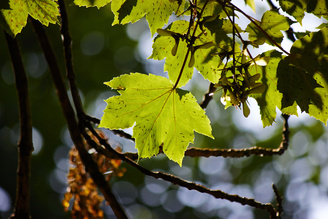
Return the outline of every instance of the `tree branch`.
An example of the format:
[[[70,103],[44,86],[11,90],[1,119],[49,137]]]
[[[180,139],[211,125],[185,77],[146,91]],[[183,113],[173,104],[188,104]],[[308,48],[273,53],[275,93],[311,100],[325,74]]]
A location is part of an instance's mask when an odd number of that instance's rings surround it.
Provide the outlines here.
[[[93,129],[92,134],[96,136],[100,143],[102,145],[109,151],[102,154],[106,155],[104,156],[109,156],[109,158],[115,157],[120,160],[124,161],[135,168],[140,172],[148,176],[153,177],[157,179],[162,179],[171,183],[179,186],[184,187],[190,190],[195,190],[199,192],[204,193],[211,195],[216,198],[228,200],[232,202],[236,202],[241,204],[246,205],[267,211],[270,214],[271,218],[276,218],[277,212],[271,203],[265,204],[258,202],[253,199],[230,194],[224,192],[220,190],[212,190],[202,185],[198,184],[194,182],[187,181],[173,175],[165,173],[158,171],[154,172],[147,169],[141,166],[129,158],[122,154],[114,150],[109,144],[106,139],[101,138]],[[92,147],[96,148],[101,148],[97,143],[92,140],[90,136],[85,138]],[[103,149],[101,149],[98,153],[102,153]]]
[[[282,135],[282,140],[279,147],[276,149],[270,149],[258,147],[254,147],[247,149],[206,149],[190,148],[185,152],[185,156],[196,157],[208,157],[213,156],[232,157],[237,158],[244,157],[248,157],[253,155],[262,156],[266,156],[281,155],[288,149],[289,143],[289,127],[288,123],[289,115],[283,114],[282,116],[284,119],[284,125]]]
[[[19,158],[18,165],[17,181],[16,196],[15,211],[11,218],[30,218],[29,202],[30,190],[29,192],[30,182],[29,182],[31,167],[31,162],[30,164],[33,149],[32,134],[32,125],[31,110],[29,101],[28,82],[26,73],[23,64],[18,43],[16,39],[17,38],[13,38],[5,32],[4,32],[10,54],[12,64],[14,71],[15,77],[16,89],[18,93],[19,106],[20,124],[20,139],[18,145],[18,154]]]
[[[79,122],[84,122],[84,116],[85,114],[83,108],[82,103],[79,92],[76,85],[75,74],[73,66],[72,47],[72,42],[71,37],[69,31],[68,17],[67,14],[64,0],[59,0],[58,2],[61,15],[61,31],[63,43],[65,59],[66,67],[66,72],[69,83],[72,96],[74,104],[79,120]]]
[[[83,143],[77,122],[75,118],[75,114],[73,109],[68,98],[65,85],[60,73],[60,71],[53,51],[47,36],[41,24],[37,20],[32,19],[32,23],[39,40],[47,61],[50,69],[51,73],[56,89],[57,94],[65,117],[72,140],[74,143],[85,166],[87,172],[89,172],[93,180],[104,196],[106,200],[110,205],[114,212],[117,218],[127,218],[125,211],[115,197],[110,188],[107,182],[104,177],[99,170],[97,165],[92,158],[88,153]]]
[[[190,148],[185,151],[185,156],[194,157],[212,157],[210,156],[217,157],[227,157],[236,158],[245,157],[249,157],[253,155],[258,156],[268,156],[281,155],[288,149],[289,143],[289,127],[288,123],[289,115],[283,114],[282,116],[284,119],[284,123],[282,135],[282,140],[278,148],[274,149],[267,148],[255,147],[243,149],[210,149],[194,148]],[[125,156],[128,157],[133,160],[137,160],[139,156],[135,153],[125,153]]]
[[[208,91],[204,96],[202,103],[200,105],[202,109],[205,109],[209,103],[213,98],[214,93],[216,89],[216,88],[212,82],[209,86],[209,90]]]
[[[283,205],[282,207],[283,196],[282,198],[278,191],[277,186],[276,188],[275,184],[272,184],[273,189],[276,196],[276,200],[277,204],[276,208],[277,210],[277,215],[276,213],[277,218],[281,218],[283,213]]]

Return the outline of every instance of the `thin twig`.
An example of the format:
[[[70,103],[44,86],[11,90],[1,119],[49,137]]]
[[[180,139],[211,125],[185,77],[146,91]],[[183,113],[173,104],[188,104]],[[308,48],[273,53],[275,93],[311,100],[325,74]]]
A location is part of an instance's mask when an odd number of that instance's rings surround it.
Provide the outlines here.
[[[185,152],[185,156],[196,157],[208,157],[212,156],[233,157],[233,158],[248,157],[253,155],[260,156],[266,156],[281,155],[288,149],[289,143],[289,127],[288,123],[289,115],[283,114],[282,113],[282,117],[284,118],[284,123],[282,135],[282,140],[278,148],[274,149],[263,148],[259,147],[254,147],[246,149],[206,149],[190,148]]]
[[[59,99],[68,127],[73,143],[74,143],[85,166],[86,170],[91,176],[93,180],[97,186],[104,196],[106,200],[110,205],[117,218],[128,218],[124,210],[113,194],[107,182],[102,174],[99,170],[97,165],[87,151],[81,137],[81,133],[78,126],[77,122],[75,118],[75,113],[70,102],[67,94],[65,85],[60,73],[56,58],[53,51],[47,36],[41,24],[37,20],[32,19],[32,23],[39,40],[47,61],[49,66],[50,70],[56,89]]]
[[[276,205],[277,210],[277,214],[276,215],[277,219],[280,219],[282,216],[283,212],[284,212],[282,203],[283,199],[284,198],[280,195],[278,190],[276,186],[274,185],[276,184],[272,184],[273,189],[276,197],[277,207]]]
[[[24,68],[20,51],[16,38],[12,38],[8,33],[4,32],[8,47],[15,76],[16,89],[18,93],[19,106],[20,126],[20,139],[18,145],[18,154],[19,158],[18,165],[17,181],[16,194],[16,200],[14,214],[10,217],[15,218],[30,218],[29,200],[30,198],[30,186],[31,158],[33,149],[32,134],[32,125],[31,110],[29,101],[28,82],[26,73]]]

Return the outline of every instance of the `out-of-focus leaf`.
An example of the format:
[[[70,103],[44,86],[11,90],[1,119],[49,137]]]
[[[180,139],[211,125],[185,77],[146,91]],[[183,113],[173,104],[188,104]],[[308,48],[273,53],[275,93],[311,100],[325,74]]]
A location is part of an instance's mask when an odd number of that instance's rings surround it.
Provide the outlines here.
[[[256,11],[255,2],[254,0],[244,0],[246,5],[247,5],[255,12]]]

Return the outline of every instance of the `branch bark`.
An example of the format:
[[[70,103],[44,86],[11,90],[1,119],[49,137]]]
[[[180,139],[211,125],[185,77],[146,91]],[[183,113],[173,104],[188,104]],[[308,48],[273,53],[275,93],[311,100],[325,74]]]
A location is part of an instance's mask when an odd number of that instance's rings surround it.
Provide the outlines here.
[[[208,91],[204,96],[204,98],[201,104],[200,105],[202,109],[204,109],[208,106],[209,102],[213,99],[214,91],[215,93],[216,88],[212,82],[209,86],[209,90]]]
[[[84,112],[79,92],[76,84],[74,68],[73,67],[73,63],[72,48],[71,50],[72,44],[72,40],[69,31],[68,17],[67,14],[64,0],[60,0],[58,1],[61,17],[61,31],[63,43],[65,59],[66,69],[66,73],[69,83],[74,104],[79,120],[79,122],[83,122],[85,113]]]
[[[4,31],[8,47],[15,76],[16,89],[18,93],[19,106],[20,128],[20,139],[18,145],[18,154],[19,158],[18,165],[17,181],[15,211],[11,218],[30,218],[29,206],[30,188],[31,157],[33,149],[32,134],[32,125],[31,110],[29,101],[28,82],[27,76],[24,67],[22,60],[18,43],[16,38],[13,38]]]

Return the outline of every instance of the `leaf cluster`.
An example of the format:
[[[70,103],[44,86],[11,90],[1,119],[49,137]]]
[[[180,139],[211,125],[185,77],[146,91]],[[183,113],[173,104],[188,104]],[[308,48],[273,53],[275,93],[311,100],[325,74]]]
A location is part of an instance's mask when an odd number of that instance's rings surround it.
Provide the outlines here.
[[[169,120],[173,119],[177,124],[186,122],[176,119],[176,105],[171,105],[166,96],[188,83],[192,77],[195,70],[216,87],[223,91],[221,100],[227,107],[231,106],[242,107],[245,118],[251,113],[247,103],[248,96],[256,99],[260,108],[263,127],[272,125],[275,120],[277,107],[281,112],[290,115],[297,115],[297,105],[303,111],[325,123],[328,117],[325,93],[327,93],[326,78],[324,70],[327,65],[326,36],[326,28],[322,27],[318,32],[301,37],[294,43],[290,52],[286,51],[281,45],[283,38],[283,32],[288,30],[293,23],[300,22],[299,15],[287,8],[289,1],[280,1],[283,10],[290,14],[290,17],[283,15],[276,8],[266,11],[262,16],[261,20],[255,20],[229,1],[213,0],[203,1],[161,1],[160,5],[171,4],[160,10],[155,6],[153,11],[143,11],[146,4],[151,2],[136,1],[134,5],[129,5],[130,1],[112,4],[112,9],[115,15],[115,20],[113,24],[134,22],[145,16],[149,24],[151,33],[157,31],[158,35],[154,39],[152,55],[148,58],[158,60],[165,60],[164,71],[168,72],[168,78],[172,84],[166,83],[166,90],[172,91],[160,93],[150,99],[146,98],[142,101],[139,97],[134,100],[127,99],[121,90],[132,92],[129,88],[135,88],[132,84],[119,87],[111,85],[116,79],[106,84],[122,93],[120,97],[113,97],[106,101],[108,105],[99,127],[122,129],[134,126],[134,137],[141,158],[156,155],[161,146],[169,158],[181,164],[183,152],[192,140],[183,141],[186,136],[173,129],[168,130],[173,134],[167,133],[162,127],[167,125]],[[134,119],[131,112],[135,112],[135,106],[147,105],[151,102],[160,107],[155,111],[143,107],[142,113],[148,111],[147,119],[153,117],[150,123],[144,118]],[[302,8],[303,14],[312,7],[314,15],[326,17],[327,11],[320,6],[322,2],[309,2]],[[254,58],[249,50],[250,47],[258,47],[264,44],[275,46],[277,50],[267,51]],[[166,135],[180,136],[180,142],[185,142],[180,152],[180,146],[173,147],[164,140]],[[156,87],[164,78],[150,76],[152,85],[142,81],[143,86],[153,90],[164,89],[160,86]],[[235,21],[236,16],[242,16],[250,21],[245,29],[240,28]],[[144,142],[140,130],[141,124],[147,124],[143,131],[153,138],[152,143]],[[128,95],[146,97],[148,92],[140,89],[134,89],[134,92]],[[128,104],[124,105],[124,111],[130,110],[128,114],[122,114],[121,109],[118,102],[112,102],[118,98],[123,102]],[[173,12],[178,18],[162,29],[168,18]],[[255,1],[244,1],[251,7],[255,10]],[[136,78],[135,74],[123,76],[119,79]],[[132,120],[128,124],[121,118],[127,116]],[[208,123],[208,118],[204,118],[203,121]],[[200,131],[190,127],[192,131]],[[318,6],[322,9],[319,14]],[[176,158],[173,154],[179,154]]]
[[[289,52],[282,48],[283,31],[289,30],[291,24],[297,22],[301,23],[305,12],[314,14],[319,17],[327,18],[328,11],[324,1],[286,0],[279,1],[282,10],[291,16],[282,15],[278,9],[274,8],[265,12],[260,21],[252,18],[230,1],[220,0],[202,0],[196,1],[174,0],[124,0],[120,1],[100,0],[75,0],[74,4],[86,7],[102,7],[111,2],[111,9],[115,17],[112,25],[132,23],[145,17],[148,22],[151,34],[159,33],[154,39],[152,55],[148,58],[159,60],[165,59],[164,71],[168,72],[168,79],[136,74],[125,75],[106,84],[118,90],[121,96],[107,99],[108,106],[99,127],[122,129],[134,126],[134,133],[140,158],[156,155],[161,147],[168,157],[181,165],[183,155],[189,143],[193,141],[193,131],[212,137],[210,123],[203,110],[196,106],[195,100],[190,92],[183,92],[179,89],[189,82],[195,70],[216,87],[223,90],[222,101],[227,106],[242,106],[245,117],[251,113],[247,103],[247,97],[254,97],[258,102],[264,127],[272,124],[275,120],[277,107],[284,114],[297,115],[297,107],[326,124],[328,117],[327,94],[327,29],[324,25],[316,32],[305,35],[294,35],[298,38]],[[8,0],[1,4],[0,25],[8,33],[15,37],[26,24],[28,15],[39,21],[44,25],[51,23],[58,23],[59,10],[56,0],[36,0],[30,1]],[[249,51],[249,47],[258,47],[264,43],[277,47],[276,51],[268,51],[254,58]],[[249,20],[248,26],[244,29],[240,28],[235,21],[236,16]],[[245,0],[245,3],[255,10],[256,0]],[[193,112],[188,119],[178,115],[181,112]],[[173,13],[176,19],[163,29]],[[117,87],[118,80],[124,84]],[[133,80],[137,83],[124,83]],[[129,117],[128,123],[123,117]],[[132,96],[143,97],[131,99]],[[146,85],[148,89],[140,89]],[[189,101],[191,105],[183,105]],[[187,121],[197,121],[195,124]],[[139,83],[138,87],[133,85]]]

